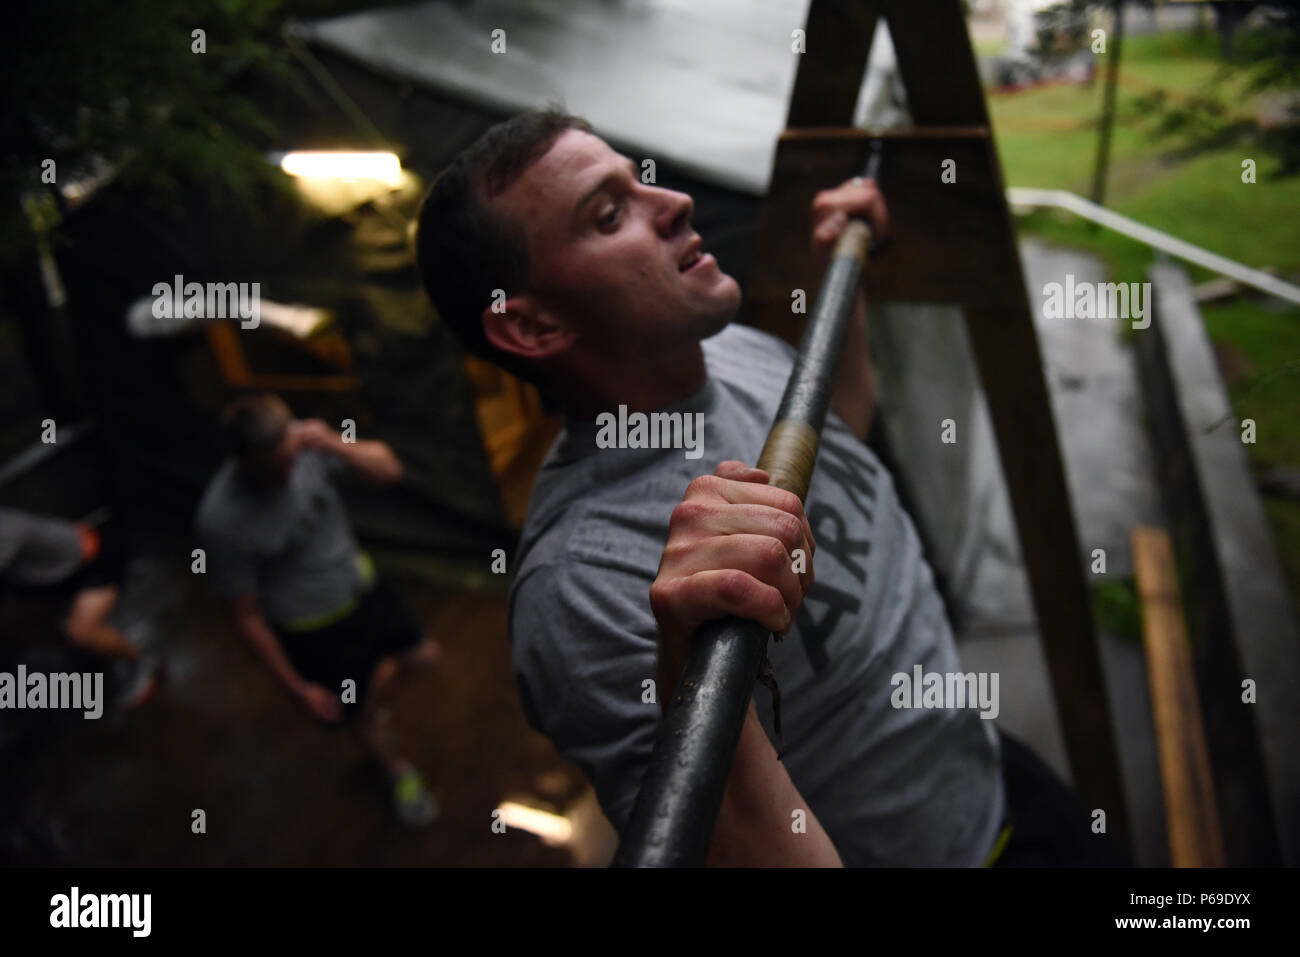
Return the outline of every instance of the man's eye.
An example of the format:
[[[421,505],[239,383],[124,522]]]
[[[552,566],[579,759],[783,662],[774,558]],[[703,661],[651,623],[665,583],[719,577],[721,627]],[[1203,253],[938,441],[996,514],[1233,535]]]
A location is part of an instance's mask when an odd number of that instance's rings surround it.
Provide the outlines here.
[[[617,226],[621,211],[621,204],[613,207],[606,213],[597,220],[597,225],[602,229],[609,229]]]

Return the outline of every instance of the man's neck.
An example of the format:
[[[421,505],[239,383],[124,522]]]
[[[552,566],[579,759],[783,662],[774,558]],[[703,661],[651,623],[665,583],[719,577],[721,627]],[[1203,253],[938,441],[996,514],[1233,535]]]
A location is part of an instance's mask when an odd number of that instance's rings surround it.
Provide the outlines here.
[[[579,419],[593,420],[602,412],[615,412],[621,404],[627,406],[629,412],[647,412],[654,411],[687,399],[705,386],[708,374],[703,351],[698,342],[693,344],[685,356],[674,356],[673,361],[650,364],[643,360],[627,365],[601,364],[570,370],[570,374],[558,377],[554,391],[566,413]]]

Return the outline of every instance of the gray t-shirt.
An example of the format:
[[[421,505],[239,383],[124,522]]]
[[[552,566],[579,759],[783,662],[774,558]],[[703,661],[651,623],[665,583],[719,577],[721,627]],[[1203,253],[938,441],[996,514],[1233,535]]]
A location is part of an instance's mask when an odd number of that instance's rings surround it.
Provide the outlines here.
[[[80,530],[74,523],[62,519],[36,515],[8,508],[0,508],[0,580],[23,586],[48,586],[69,578],[82,564],[83,560]]]
[[[198,509],[196,524],[206,553],[209,584],[218,595],[229,598],[256,592],[267,619],[284,625],[329,615],[345,605],[362,588],[358,546],[342,502],[330,479],[346,468],[336,457],[307,450],[296,457],[287,485],[271,489],[254,488],[242,480],[232,459],[223,464],[209,484]]]
[[[936,708],[895,709],[890,703],[895,673],[960,672],[953,637],[913,525],[899,505],[892,477],[834,413],[828,416],[805,509],[816,539],[815,580],[785,640],[769,642],[769,655],[781,689],[785,766],[847,865],[980,865],[992,849],[1004,808],[998,740],[991,724],[974,709]],[[518,553],[510,597],[512,661],[528,720],[586,773],[607,816],[622,832],[656,737],[661,707],[645,700],[643,682],[656,676],[657,631],[648,598],[666,540],[669,517],[691,480],[730,458],[754,464],[773,418],[795,354],[788,344],[750,327],[734,324],[703,343],[710,378],[701,392],[663,411],[704,412],[703,457],[689,460],[681,449],[597,448],[597,423],[570,419],[538,474]],[[775,744],[769,694],[759,686],[755,698],[759,718]]]

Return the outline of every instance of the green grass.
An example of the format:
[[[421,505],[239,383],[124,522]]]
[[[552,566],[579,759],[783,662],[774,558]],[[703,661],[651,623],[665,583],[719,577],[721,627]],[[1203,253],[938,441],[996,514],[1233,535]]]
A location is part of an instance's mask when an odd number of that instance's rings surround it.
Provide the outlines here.
[[[1109,204],[1125,215],[1164,230],[1180,238],[1256,268],[1272,267],[1284,273],[1300,272],[1300,235],[1295,214],[1300,208],[1300,177],[1269,181],[1276,164],[1256,156],[1258,181],[1254,184],[1241,183],[1241,162],[1245,155],[1240,149],[1228,149],[1202,155],[1169,168],[1168,172]]]
[[[1248,301],[1239,300],[1224,304],[1203,306],[1202,311],[1210,337],[1217,345],[1232,349],[1244,361],[1241,373],[1228,378],[1230,396],[1238,418],[1253,418],[1256,423],[1256,443],[1246,446],[1252,466],[1288,465],[1300,468],[1300,306],[1272,311]]]
[[[1216,347],[1233,350],[1241,368],[1226,377],[1233,409],[1239,419],[1252,418],[1256,424],[1256,442],[1245,446],[1249,462],[1254,469],[1281,466],[1300,467],[1300,307],[1266,309],[1251,301],[1239,301],[1201,307],[1207,329]],[[1300,502],[1281,499],[1264,499],[1265,512],[1273,532],[1295,611],[1300,615]]]
[[[1300,541],[1300,502],[1271,499],[1265,501],[1264,506],[1278,546],[1280,557],[1289,586],[1292,604],[1295,613],[1300,615],[1300,549],[1288,546]]]
[[[1179,141],[1154,138],[1148,117],[1133,109],[1133,82],[1121,86],[1117,121],[1113,131],[1105,205],[1214,252],[1256,267],[1270,266],[1284,272],[1300,271],[1300,247],[1292,210],[1300,210],[1300,177],[1275,181],[1276,162],[1234,146],[1182,160],[1174,156]],[[1008,185],[1063,189],[1090,196],[1098,139],[1095,125],[1101,110],[1102,83],[1092,86],[1053,86],[1012,94],[990,95],[989,104],[1005,181]],[[1188,94],[1216,75],[1219,64],[1197,53],[1206,45],[1193,43],[1188,35],[1139,37],[1125,47],[1122,73],[1142,76],[1141,92],[1160,84]],[[1256,160],[1256,183],[1242,183],[1242,160]],[[1236,104],[1247,110],[1249,99]]]
[[[1208,82],[1218,80],[1222,64],[1218,33],[1207,32],[1199,37],[1192,33],[1169,33],[1125,37],[1121,56],[1121,76],[1129,79],[1134,90],[1140,90],[1142,86],[1167,88],[1172,94],[1189,94],[1197,92]],[[1244,81],[1239,74],[1223,79],[1221,87],[1229,100],[1235,97]]]
[[[1065,189],[1086,194],[1090,186],[1098,139],[1095,127],[1101,108],[1101,86],[1050,86],[1013,94],[990,95],[989,102],[991,120],[1007,185]],[[1144,133],[1117,123],[1112,136],[1112,164],[1143,155],[1150,150],[1150,138]]]
[[[1233,145],[1187,158],[1176,156],[1177,141],[1155,138],[1149,117],[1136,109],[1135,98],[1161,86],[1173,96],[1190,96],[1215,79],[1234,111],[1250,111],[1255,101],[1241,95],[1242,76],[1221,80],[1217,37],[1211,32],[1134,37],[1125,40],[1105,205],[1177,237],[1255,268],[1272,267],[1284,275],[1300,273],[1300,234],[1295,223],[1300,206],[1300,177],[1273,180],[1274,162]],[[1235,414],[1257,421],[1256,443],[1246,447],[1253,468],[1281,465],[1300,468],[1300,309],[1254,295],[1201,307],[1208,333],[1220,352]],[[1093,86],[1054,86],[1012,94],[990,94],[988,104],[1007,185],[1063,189],[1089,196],[1097,146],[1096,124],[1102,106],[1103,76],[1100,70]],[[1113,281],[1147,281],[1147,269],[1157,254],[1148,246],[1064,213],[1042,210],[1018,220],[1021,233],[1093,253],[1106,263]],[[1265,505],[1296,604],[1300,610],[1300,502],[1269,500]],[[1093,594],[1100,619],[1118,628],[1131,624],[1122,585],[1109,583]],[[1242,159],[1256,159],[1256,184],[1241,183]],[[1208,271],[1182,263],[1196,283],[1213,277]]]

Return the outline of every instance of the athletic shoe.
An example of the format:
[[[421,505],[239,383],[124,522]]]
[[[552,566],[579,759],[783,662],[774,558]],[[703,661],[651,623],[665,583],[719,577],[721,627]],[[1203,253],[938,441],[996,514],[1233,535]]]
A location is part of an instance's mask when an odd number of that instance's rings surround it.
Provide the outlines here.
[[[154,697],[163,679],[165,668],[163,660],[155,655],[145,655],[139,661],[134,663],[134,673],[120,694],[119,703],[123,712],[134,712]]]
[[[418,771],[411,765],[395,779],[393,794],[395,807],[399,820],[407,827],[421,827],[430,824],[439,815],[439,809],[436,801],[428,790]]]

